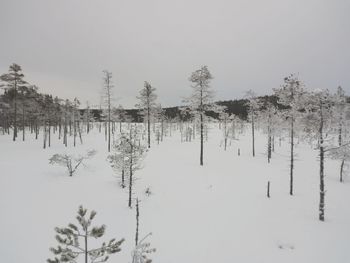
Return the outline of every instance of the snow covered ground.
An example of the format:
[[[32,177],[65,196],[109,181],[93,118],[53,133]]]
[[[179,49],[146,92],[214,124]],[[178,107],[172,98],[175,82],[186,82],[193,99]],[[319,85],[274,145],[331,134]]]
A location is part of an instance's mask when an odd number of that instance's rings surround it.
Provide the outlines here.
[[[222,139],[221,132],[216,128],[211,130],[204,151],[204,167],[199,167],[199,142],[181,142],[178,131],[158,146],[154,143],[144,162],[144,168],[136,173],[137,179],[134,197],[141,199],[140,212],[140,226],[141,236],[153,232],[149,241],[158,251],[150,256],[155,263],[199,263],[229,262],[284,263],[288,262],[309,263],[350,262],[350,179],[346,178],[344,184],[338,181],[338,163],[328,159],[326,163],[326,222],[318,221],[319,180],[318,173],[317,152],[308,145],[301,144],[295,149],[298,155],[295,170],[295,196],[289,196],[289,181],[288,142],[283,140],[281,148],[276,142],[276,150],[269,165],[265,153],[266,137],[260,134],[256,141],[257,155],[254,159],[251,155],[250,133],[236,141],[225,151],[219,146]],[[130,254],[134,244],[135,224],[135,210],[127,208],[127,192],[118,186],[118,181],[107,160],[107,147],[102,134],[95,130],[83,139],[85,144],[66,148],[54,137],[51,148],[43,150],[41,140],[20,141],[13,143],[10,136],[0,136],[0,224],[0,263],[38,263],[52,257],[49,247],[56,246],[54,226],[65,226],[70,222],[75,222],[75,216],[79,205],[98,211],[94,224],[107,224],[106,234],[101,240],[126,238],[121,252],[111,256],[109,262],[131,262]],[[67,177],[65,168],[48,164],[48,159],[55,153],[82,153],[88,149],[97,149],[97,155],[78,171],[75,177]],[[267,180],[271,180],[271,199],[266,198]],[[153,194],[148,197],[143,193],[148,186]],[[236,155],[239,147],[242,155]]]

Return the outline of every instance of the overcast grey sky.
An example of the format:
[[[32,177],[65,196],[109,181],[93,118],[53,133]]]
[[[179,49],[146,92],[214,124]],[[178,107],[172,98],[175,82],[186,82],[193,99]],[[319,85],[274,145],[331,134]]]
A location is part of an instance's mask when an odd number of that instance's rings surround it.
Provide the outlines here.
[[[309,89],[326,88],[333,90],[340,84],[349,93],[350,87],[350,0],[148,0],[0,0],[0,73],[6,72],[9,65],[14,62],[21,65],[28,81],[38,85],[41,91],[65,98],[77,97],[84,103],[88,100],[95,105],[99,103],[103,69],[112,70],[117,103],[130,108],[136,103],[136,96],[146,80],[156,87],[159,99],[163,106],[179,105],[182,97],[191,93],[188,78],[190,73],[202,65],[207,65],[214,76],[212,86],[216,91],[216,98],[221,100],[241,98],[246,90],[253,89],[260,95],[268,94],[282,83],[283,77],[292,73],[297,73]]]

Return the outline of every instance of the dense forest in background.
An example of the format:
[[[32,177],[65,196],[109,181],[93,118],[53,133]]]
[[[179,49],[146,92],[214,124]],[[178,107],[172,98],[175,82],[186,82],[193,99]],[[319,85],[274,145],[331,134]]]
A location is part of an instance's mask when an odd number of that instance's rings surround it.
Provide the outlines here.
[[[246,121],[248,115],[249,107],[247,103],[249,101],[246,99],[238,99],[234,100],[216,101],[217,105],[226,107],[224,111],[230,115],[233,114]],[[187,117],[182,115],[181,112],[182,107],[178,106],[173,107],[167,107],[163,108],[165,115],[168,119],[173,119],[178,118],[183,120],[187,120]],[[130,117],[133,122],[142,122],[142,116],[139,109],[124,109],[126,115]],[[270,102],[277,106],[281,106],[278,105],[276,96],[273,95],[269,96],[265,96],[259,97],[262,101]],[[90,110],[93,115],[95,120],[99,120],[103,119],[103,110],[97,109],[92,109]],[[218,119],[218,113],[208,111],[206,114],[211,117]],[[84,115],[87,109],[80,109],[80,114]]]

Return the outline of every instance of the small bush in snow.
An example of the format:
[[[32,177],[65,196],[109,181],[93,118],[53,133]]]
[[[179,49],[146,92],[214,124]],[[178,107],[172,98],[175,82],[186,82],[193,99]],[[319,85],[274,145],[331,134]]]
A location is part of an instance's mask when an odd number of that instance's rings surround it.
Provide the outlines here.
[[[65,154],[55,154],[49,159],[49,163],[53,165],[54,164],[56,164],[62,166],[66,166],[68,171],[69,176],[73,176],[73,175],[81,164],[86,160],[91,158],[96,154],[96,150],[89,150],[85,155],[81,156],[76,156]]]

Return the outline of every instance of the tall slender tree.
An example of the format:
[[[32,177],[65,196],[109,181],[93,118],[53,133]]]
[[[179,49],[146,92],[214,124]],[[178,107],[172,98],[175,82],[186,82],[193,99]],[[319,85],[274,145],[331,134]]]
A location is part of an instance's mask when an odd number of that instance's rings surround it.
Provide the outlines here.
[[[329,131],[331,130],[332,110],[332,106],[334,102],[331,96],[327,90],[314,90],[308,97],[306,110],[307,110],[306,130],[312,137],[316,139],[318,143],[319,157],[319,175],[320,179],[319,206],[319,220],[324,222],[325,216],[325,195],[326,193],[324,180],[325,176],[325,171],[324,167],[325,163],[325,153],[328,151],[327,146],[327,136],[329,136]]]
[[[148,148],[152,147],[151,146],[151,127],[150,129],[151,122],[151,118],[152,118],[157,105],[156,104],[157,94],[156,96],[155,90],[156,90],[149,82],[145,81],[144,84],[144,88],[140,91],[139,96],[136,97],[139,101],[139,103],[135,105],[142,110],[141,112],[145,121],[147,122],[147,138]]]
[[[255,132],[256,116],[261,106],[261,103],[254,91],[250,90],[246,92],[247,104],[249,111],[250,119],[251,123],[252,139],[252,154],[254,158],[255,156]]]
[[[275,89],[275,93],[278,98],[278,103],[284,106],[285,110],[283,111],[284,117],[289,123],[290,127],[289,129],[290,137],[290,181],[289,194],[293,196],[294,177],[294,173],[295,141],[294,143],[295,135],[295,123],[302,113],[305,108],[305,93],[302,82],[298,78],[296,75],[292,74],[284,79],[284,83],[280,89]]]
[[[103,80],[104,84],[103,95],[104,102],[107,108],[107,128],[108,152],[110,152],[111,146],[111,119],[112,99],[112,90],[114,86],[112,80],[112,73],[106,70],[103,71],[104,75]]]
[[[210,82],[213,78],[207,66],[202,66],[201,68],[193,72],[189,78],[189,80],[192,84],[191,86],[193,91],[192,95],[188,98],[183,101],[187,103],[190,111],[195,117],[197,119],[199,119],[200,135],[200,165],[203,166],[203,153],[204,135],[205,115],[206,111],[214,110],[214,106],[213,101],[214,96],[210,86]]]

